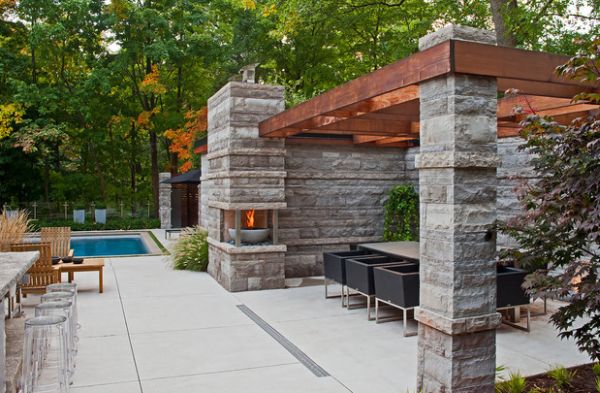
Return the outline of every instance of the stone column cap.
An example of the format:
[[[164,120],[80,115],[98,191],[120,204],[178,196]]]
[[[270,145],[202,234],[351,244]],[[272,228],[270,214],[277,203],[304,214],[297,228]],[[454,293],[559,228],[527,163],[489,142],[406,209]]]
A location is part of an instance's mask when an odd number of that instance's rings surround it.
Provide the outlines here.
[[[479,315],[453,319],[421,307],[415,307],[414,316],[417,321],[442,332],[449,335],[457,335],[477,332],[481,331],[494,330],[501,324],[501,314],[497,312],[489,314]]]
[[[453,24],[448,24],[440,29],[424,36],[419,39],[419,50],[422,51],[446,41],[451,40],[456,40],[477,42],[486,44],[497,45],[496,36],[495,32],[488,30],[480,29],[472,27]]]
[[[230,97],[264,99],[274,99],[276,100],[283,99],[285,91],[285,87],[278,85],[274,85],[259,83],[247,83],[235,81],[232,81],[227,83],[212,96],[208,100],[207,104],[209,109],[219,103],[223,98]]]

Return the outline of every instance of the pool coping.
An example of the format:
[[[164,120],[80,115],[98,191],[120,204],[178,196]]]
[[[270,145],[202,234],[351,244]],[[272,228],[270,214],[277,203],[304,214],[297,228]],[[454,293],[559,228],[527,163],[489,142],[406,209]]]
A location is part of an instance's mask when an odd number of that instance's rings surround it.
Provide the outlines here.
[[[120,258],[131,257],[154,256],[170,255],[162,250],[156,242],[159,242],[158,238],[150,236],[151,230],[141,229],[139,230],[110,230],[88,231],[71,231],[71,237],[83,237],[106,236],[121,236],[136,235],[140,236],[148,251],[146,254],[136,254],[116,255],[104,256],[101,258]],[[31,234],[39,236],[38,232]]]
[[[150,230],[107,230],[105,231],[72,231],[72,237],[91,237],[100,235],[105,236],[116,236],[139,235],[148,250],[148,254],[136,254],[116,255],[106,256],[105,258],[133,257],[144,256],[150,256],[165,255],[156,242],[150,235]]]

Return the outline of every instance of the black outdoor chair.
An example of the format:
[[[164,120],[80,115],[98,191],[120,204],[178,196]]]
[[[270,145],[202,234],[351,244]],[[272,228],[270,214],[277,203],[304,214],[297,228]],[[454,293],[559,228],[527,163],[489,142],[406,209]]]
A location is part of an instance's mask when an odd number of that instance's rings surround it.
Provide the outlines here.
[[[526,277],[528,272],[522,269],[497,265],[497,309],[501,311],[524,307],[527,313],[526,328],[503,318],[503,323],[522,330],[530,331],[530,318],[531,316],[529,306],[530,302],[530,298],[522,286]]]
[[[374,257],[365,256],[345,260],[346,278],[346,304],[349,310],[351,307],[349,301],[350,293],[350,289],[367,298],[367,314],[368,320],[374,320],[371,316],[371,300],[375,294],[375,288],[373,270],[376,267],[400,265],[411,263],[397,257],[382,256]]]
[[[379,267],[374,267],[375,303],[375,319],[377,323],[397,320],[400,318],[394,317],[379,318],[379,302],[403,310],[404,337],[417,335],[417,330],[409,332],[407,328],[407,311],[412,310],[419,305],[419,266],[415,262],[402,265]]]
[[[343,251],[327,253],[323,253],[324,269],[324,276],[325,298],[329,298],[342,297],[342,306],[345,306],[344,301],[344,290],[346,283],[345,260],[349,258],[364,256],[369,255],[374,255],[374,253],[368,250],[355,250],[351,251]],[[342,295],[329,295],[328,290],[328,285],[330,281],[338,282],[342,287]]]

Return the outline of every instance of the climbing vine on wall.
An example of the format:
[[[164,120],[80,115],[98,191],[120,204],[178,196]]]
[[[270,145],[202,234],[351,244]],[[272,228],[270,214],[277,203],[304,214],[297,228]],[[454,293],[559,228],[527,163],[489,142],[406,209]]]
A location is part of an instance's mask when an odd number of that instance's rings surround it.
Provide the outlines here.
[[[384,206],[384,241],[401,241],[418,240],[419,228],[419,199],[417,193],[412,185],[399,185],[392,188],[388,195],[388,199]]]

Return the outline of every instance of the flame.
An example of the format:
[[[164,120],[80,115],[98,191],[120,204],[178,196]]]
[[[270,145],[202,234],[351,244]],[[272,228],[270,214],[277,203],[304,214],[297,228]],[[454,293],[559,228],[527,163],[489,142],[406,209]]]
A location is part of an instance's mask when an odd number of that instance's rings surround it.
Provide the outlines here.
[[[249,229],[253,229],[254,227],[254,213],[255,213],[254,209],[250,210],[245,212],[246,223],[246,227]]]

